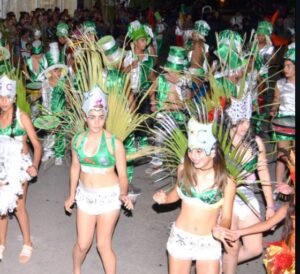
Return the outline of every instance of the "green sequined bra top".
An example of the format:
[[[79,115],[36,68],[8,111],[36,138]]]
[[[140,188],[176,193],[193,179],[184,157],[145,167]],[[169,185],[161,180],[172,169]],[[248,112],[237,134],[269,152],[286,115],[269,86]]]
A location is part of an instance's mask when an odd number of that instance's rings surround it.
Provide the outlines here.
[[[220,207],[222,205],[223,201],[223,193],[218,189],[209,189],[205,191],[201,192],[199,192],[194,188],[196,187],[191,187],[191,195],[188,193],[183,183],[181,183],[180,187],[177,187],[177,192],[180,198],[185,202],[189,204],[193,204],[205,209],[214,208]]]
[[[12,125],[9,125],[4,128],[3,129],[0,125],[0,135],[3,135],[10,136],[12,132],[15,137],[22,136],[26,135],[27,134],[26,130],[25,130],[20,127],[19,116],[19,109],[17,109],[16,118],[16,124],[15,124],[12,129]]]

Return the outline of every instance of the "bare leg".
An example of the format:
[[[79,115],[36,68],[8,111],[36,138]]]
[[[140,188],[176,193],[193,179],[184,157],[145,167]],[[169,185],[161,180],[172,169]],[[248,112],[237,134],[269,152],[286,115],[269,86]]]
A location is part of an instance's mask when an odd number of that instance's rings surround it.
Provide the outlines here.
[[[8,220],[7,216],[1,216],[0,219],[0,245],[1,245],[5,246],[6,244],[7,228],[8,224]]]
[[[173,257],[169,254],[169,274],[190,274],[191,266],[192,261],[190,260],[185,260],[177,259]]]
[[[226,274],[236,274],[237,265],[238,263],[238,257],[240,246],[240,241],[235,241],[237,242],[232,243],[232,247],[228,247],[227,252],[226,254],[226,251],[223,255],[223,266],[222,264],[223,272]],[[233,230],[238,229],[238,224],[239,220],[237,216],[234,213],[232,217],[231,229]]]
[[[74,246],[73,251],[73,274],[80,274],[81,272],[81,266],[92,243],[96,222],[96,216],[86,214],[78,208],[77,209],[77,241]]]
[[[240,248],[238,256],[238,263],[240,263],[256,257],[260,255],[263,251],[263,243],[262,233],[248,235],[241,238],[243,243]],[[261,221],[255,214],[251,212],[247,217],[245,220],[240,220],[239,223],[239,229],[242,229],[250,226],[260,222]]]
[[[136,108],[136,100],[133,93],[131,92],[128,97],[128,104],[131,111],[134,111]]]
[[[285,172],[286,166],[286,162],[287,158],[283,155],[285,155],[283,152],[279,151],[278,152],[277,156],[276,169],[276,181],[278,182],[282,182],[284,179]],[[278,149],[282,148],[288,150],[291,144],[291,142],[289,141],[280,141],[277,143],[277,147]]]
[[[220,272],[220,261],[218,260],[201,260],[196,262],[196,273],[199,274],[219,274]]]
[[[30,236],[30,232],[29,217],[26,208],[25,204],[26,204],[27,191],[28,187],[28,183],[23,183],[23,193],[22,197],[18,199],[17,206],[15,213],[16,216],[19,223],[20,228],[23,236],[23,244],[25,245],[32,246],[32,244]]]
[[[106,274],[116,274],[116,257],[114,252],[112,248],[112,238],[115,227],[120,214],[120,210],[116,210],[111,212],[103,214],[98,215],[97,218],[96,236],[97,242],[97,248],[102,260],[103,266]]]

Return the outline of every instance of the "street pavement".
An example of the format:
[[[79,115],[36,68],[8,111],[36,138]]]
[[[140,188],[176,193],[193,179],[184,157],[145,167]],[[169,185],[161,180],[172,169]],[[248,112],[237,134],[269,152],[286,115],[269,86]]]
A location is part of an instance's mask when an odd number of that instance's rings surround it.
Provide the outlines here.
[[[72,273],[72,248],[76,239],[76,208],[71,216],[66,215],[64,209],[64,201],[68,195],[69,187],[68,177],[69,173],[69,164],[65,162],[63,166],[53,166],[46,170],[41,166],[37,180],[29,185],[27,204],[31,226],[31,231],[34,248],[32,259],[26,264],[19,264],[18,257],[22,243],[22,239],[19,227],[15,217],[9,220],[9,225],[6,248],[3,260],[0,264],[0,274],[65,274]],[[142,194],[138,198],[132,216],[127,216],[122,209],[113,239],[113,244],[117,259],[117,274],[167,274],[167,256],[165,248],[169,233],[169,229],[178,214],[180,204],[158,207],[152,200],[152,194],[166,182],[153,183],[154,178],[144,173],[148,165],[144,164],[136,167],[135,171],[134,184],[142,190]],[[82,266],[82,274],[94,274],[104,273],[101,262],[96,250],[95,240]],[[256,273],[266,273],[262,263],[263,255],[255,260],[239,265],[237,273],[249,274]],[[264,242],[280,239],[281,227],[272,234],[264,235]],[[274,175],[274,164],[270,164],[271,171]],[[264,207],[261,201],[261,208],[264,212]],[[259,192],[257,196],[261,200],[261,196]]]

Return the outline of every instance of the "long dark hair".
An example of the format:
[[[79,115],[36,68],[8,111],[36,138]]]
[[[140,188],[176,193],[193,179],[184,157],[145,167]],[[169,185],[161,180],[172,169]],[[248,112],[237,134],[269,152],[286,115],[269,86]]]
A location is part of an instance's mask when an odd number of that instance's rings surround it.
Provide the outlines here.
[[[14,129],[16,125],[17,121],[16,113],[17,109],[16,103],[14,101],[13,106],[13,113],[12,117],[11,130],[10,137],[13,138],[14,138]]]
[[[291,217],[295,217],[295,206],[294,195],[295,194],[291,195],[289,202],[289,206],[285,220],[284,226],[282,232],[282,241],[283,239],[288,246],[291,239],[292,234],[292,230],[295,229],[293,222],[293,218]]]
[[[213,158],[214,180],[214,184],[212,188],[216,186],[219,189],[223,192],[225,186],[227,182],[227,173],[225,159],[224,154],[220,147],[219,143],[217,142],[214,146],[215,153],[215,157]],[[187,150],[184,157],[184,168],[183,177],[184,183],[186,190],[189,194],[191,194],[190,190],[192,186],[193,187],[196,186],[197,182],[195,169],[188,155],[188,150]]]
[[[12,106],[13,106],[13,110],[12,121],[10,125],[10,129],[11,129],[10,133],[10,137],[13,138],[14,138],[14,129],[16,125],[17,121],[16,113],[17,109],[17,107],[15,101]]]

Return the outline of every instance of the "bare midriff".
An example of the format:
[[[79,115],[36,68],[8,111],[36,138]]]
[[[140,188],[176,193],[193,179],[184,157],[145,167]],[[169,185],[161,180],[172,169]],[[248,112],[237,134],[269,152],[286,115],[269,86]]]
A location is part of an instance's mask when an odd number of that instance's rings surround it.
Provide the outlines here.
[[[86,187],[91,188],[99,188],[112,186],[117,184],[118,182],[118,177],[115,171],[114,167],[110,168],[105,168],[105,174],[94,174],[81,171],[80,174],[80,180]]]
[[[182,201],[181,210],[179,215],[176,221],[176,227],[177,227],[187,232],[198,235],[203,236],[212,234],[212,228],[216,225],[220,210],[220,207],[216,208],[204,209],[194,205],[190,205]]]

